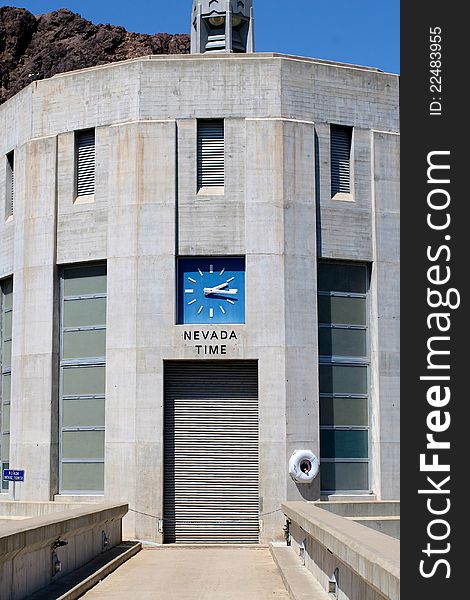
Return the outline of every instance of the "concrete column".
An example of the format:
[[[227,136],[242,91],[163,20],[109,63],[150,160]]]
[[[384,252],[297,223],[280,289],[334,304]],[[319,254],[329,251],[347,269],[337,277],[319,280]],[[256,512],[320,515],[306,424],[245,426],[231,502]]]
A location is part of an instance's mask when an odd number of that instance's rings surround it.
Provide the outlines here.
[[[233,52],[232,43],[232,34],[233,30],[232,19],[232,13],[230,7],[230,1],[228,0],[227,5],[225,23],[225,44],[226,52],[231,53]]]
[[[162,122],[140,122],[110,127],[109,138],[111,153],[108,187],[109,206],[108,221],[108,306],[105,492],[107,498],[129,502],[130,512],[124,523],[124,534],[151,540],[157,539],[158,518],[162,516],[163,494],[163,374],[162,347],[169,344],[164,335],[166,325],[175,321],[175,234],[176,126],[174,121]]]
[[[278,537],[282,529],[282,513],[276,512],[285,497],[286,475],[285,461],[286,449],[286,395],[285,372],[285,335],[284,222],[283,165],[283,126],[281,121],[248,119],[246,125],[246,300],[247,345],[259,356],[260,459],[260,482],[261,512],[264,526],[263,535],[266,539]]]
[[[260,490],[265,539],[279,537],[283,522],[282,514],[276,512],[284,498],[318,497],[318,486],[296,486],[288,476],[287,458],[297,447],[309,447],[318,453],[318,413],[316,284],[316,235],[314,189],[314,125],[267,119],[246,121],[246,239],[247,273],[247,333],[249,348],[257,350],[259,359],[260,425]]]
[[[12,362],[11,445],[10,467],[25,470],[25,482],[17,485],[17,498],[48,502],[57,489],[58,455],[58,374],[57,370],[58,348],[56,285],[56,180],[57,144],[55,136],[32,140],[18,150],[16,156],[16,190],[14,224],[14,302]]]
[[[318,347],[316,219],[314,124],[284,121],[283,126],[284,251],[286,354],[286,386],[287,462],[294,450],[301,449],[311,449],[320,459],[319,420]],[[320,498],[320,484],[319,477],[311,484],[296,484],[288,477],[287,498],[291,500],[303,498],[309,500]]]
[[[374,265],[371,295],[375,303],[375,316],[372,333],[373,337],[372,366],[376,388],[372,390],[372,445],[374,473],[373,478],[374,490],[379,500],[397,500],[400,496],[400,332],[399,324],[400,306],[400,265],[399,204],[399,135],[381,132],[371,132],[373,157],[372,170],[374,221]]]

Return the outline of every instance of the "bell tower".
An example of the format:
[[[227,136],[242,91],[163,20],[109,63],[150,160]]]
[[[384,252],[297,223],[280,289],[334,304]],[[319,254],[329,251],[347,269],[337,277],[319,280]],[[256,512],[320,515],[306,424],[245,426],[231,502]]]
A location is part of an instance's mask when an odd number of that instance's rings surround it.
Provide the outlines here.
[[[193,0],[191,28],[191,53],[195,54],[210,53],[254,53],[254,37],[253,0]]]

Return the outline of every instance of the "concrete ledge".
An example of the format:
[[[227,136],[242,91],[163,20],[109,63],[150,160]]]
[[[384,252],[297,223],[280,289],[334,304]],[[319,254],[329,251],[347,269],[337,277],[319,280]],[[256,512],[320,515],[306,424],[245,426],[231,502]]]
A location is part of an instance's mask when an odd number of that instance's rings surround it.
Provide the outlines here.
[[[75,600],[79,598],[135,555],[142,550],[142,543],[138,542],[124,542],[101,556],[96,558],[80,569],[67,576],[34,594],[27,599],[29,600],[61,600]]]
[[[318,550],[319,545],[326,550],[324,554],[333,556],[335,560],[340,561],[351,577],[359,577],[369,589],[373,590],[382,598],[393,600],[398,600],[400,596],[400,570],[399,566],[400,546],[397,540],[365,527],[357,523],[326,511],[315,505],[305,502],[289,502],[281,505],[285,514],[299,529],[297,543],[302,544],[301,538],[305,533]]]
[[[400,518],[395,516],[387,516],[385,517],[344,517],[349,520],[350,520],[379,532],[397,539],[400,539]]]
[[[56,514],[30,518],[21,522],[15,521],[3,527],[0,533],[0,560],[4,561],[29,547],[33,548],[51,542],[57,539],[89,528],[104,521],[112,521],[122,518],[128,511],[128,505],[111,505],[95,505],[97,508],[83,507],[63,511]]]
[[[319,498],[323,502],[349,502],[353,503],[358,502],[371,502],[376,501],[376,494],[324,494]]]
[[[93,559],[121,543],[122,539],[122,519],[129,509],[127,504],[91,504],[87,506],[31,518],[2,525],[0,536],[0,578],[3,587],[2,600],[21,600],[81,567]]]
[[[358,501],[323,501],[310,503],[322,509],[344,517],[350,517],[354,518],[359,517],[399,517],[400,513],[400,501],[371,501],[362,500]]]
[[[5,518],[24,518],[37,517],[80,508],[88,508],[89,503],[85,500],[73,501],[49,502],[1,500],[0,500],[0,519]]]
[[[308,570],[305,566],[302,565],[299,558],[291,547],[272,544],[270,546],[271,555],[280,572],[284,584],[292,600],[330,600],[329,596],[323,589],[320,584]]]

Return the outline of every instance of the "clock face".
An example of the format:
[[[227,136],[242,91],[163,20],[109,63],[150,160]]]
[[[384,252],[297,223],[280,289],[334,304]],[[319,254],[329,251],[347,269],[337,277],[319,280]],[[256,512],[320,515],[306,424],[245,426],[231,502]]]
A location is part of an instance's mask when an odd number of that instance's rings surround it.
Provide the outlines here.
[[[178,323],[183,324],[236,324],[245,322],[245,258],[219,258],[202,258],[178,259]]]

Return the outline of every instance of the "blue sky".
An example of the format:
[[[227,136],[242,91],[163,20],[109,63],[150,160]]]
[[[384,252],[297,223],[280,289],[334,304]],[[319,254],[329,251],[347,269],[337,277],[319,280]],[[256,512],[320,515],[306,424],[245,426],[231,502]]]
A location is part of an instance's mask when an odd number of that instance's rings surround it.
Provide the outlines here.
[[[377,67],[388,72],[399,72],[399,26],[400,0],[337,0],[333,2],[314,0],[255,0],[255,42],[257,51],[272,51],[341,61]],[[21,2],[0,2],[0,4],[26,8],[36,15],[63,7],[79,13],[85,18],[96,23],[108,23],[124,26],[127,30],[145,33],[155,33],[159,32],[178,33],[189,32],[189,22],[192,0],[93,0],[25,0]]]

